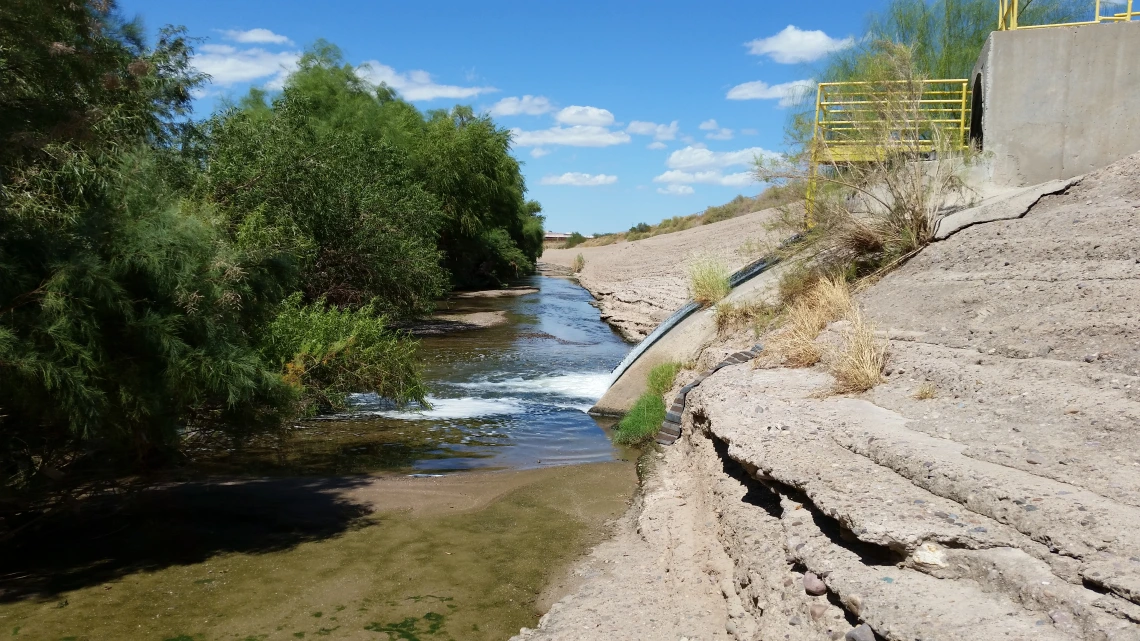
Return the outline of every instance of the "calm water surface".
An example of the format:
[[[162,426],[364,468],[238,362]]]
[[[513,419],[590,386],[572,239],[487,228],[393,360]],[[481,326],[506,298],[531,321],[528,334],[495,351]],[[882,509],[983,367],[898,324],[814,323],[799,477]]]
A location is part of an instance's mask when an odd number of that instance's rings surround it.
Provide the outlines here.
[[[509,320],[506,325],[423,338],[421,352],[430,393],[431,408],[391,409],[373,395],[357,396],[354,413],[303,425],[300,449],[314,454],[331,446],[337,448],[337,471],[402,471],[427,474],[479,468],[519,468],[625,459],[627,451],[613,446],[603,424],[585,413],[608,387],[611,372],[631,347],[600,320],[589,293],[568,279],[537,276],[522,284],[538,288],[539,292],[516,297],[454,300],[439,311],[449,314],[482,311],[505,311]]]

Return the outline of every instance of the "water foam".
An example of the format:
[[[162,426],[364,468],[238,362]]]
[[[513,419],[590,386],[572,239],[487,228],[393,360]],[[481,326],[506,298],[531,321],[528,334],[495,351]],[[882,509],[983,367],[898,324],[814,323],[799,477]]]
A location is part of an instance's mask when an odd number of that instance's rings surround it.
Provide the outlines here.
[[[410,408],[373,411],[366,413],[374,416],[410,420],[455,419],[460,419],[517,414],[524,412],[524,404],[521,399],[511,398],[498,398],[494,399],[467,397],[459,398],[441,398],[428,396],[426,400],[431,404],[431,408]]]
[[[596,401],[605,393],[611,383],[611,373],[574,373],[545,376],[532,379],[525,379],[520,377],[494,381],[484,381],[461,383],[457,386],[467,389],[504,393],[527,394],[547,394],[566,398]]]

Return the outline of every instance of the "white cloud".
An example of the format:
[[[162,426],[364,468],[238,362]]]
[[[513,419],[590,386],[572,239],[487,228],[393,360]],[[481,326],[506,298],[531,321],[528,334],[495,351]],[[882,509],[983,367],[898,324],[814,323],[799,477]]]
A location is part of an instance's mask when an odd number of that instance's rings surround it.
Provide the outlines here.
[[[737,151],[719,152],[693,146],[689,146],[671,153],[666,162],[667,168],[690,171],[716,169],[753,164],[757,157],[773,157],[778,154],[758,147],[745,148]]]
[[[588,147],[603,147],[627,143],[631,140],[630,136],[623,132],[616,132],[600,126],[576,126],[568,127],[556,126],[548,129],[533,131],[525,131],[517,128],[511,130],[514,138],[514,145],[524,147],[547,145],[558,145]]]
[[[810,92],[816,88],[816,83],[812,80],[806,79],[773,85],[769,85],[762,81],[747,82],[736,86],[728,91],[726,98],[732,100],[778,99],[780,108],[794,105]]]
[[[729,140],[733,138],[735,132],[731,129],[726,128],[722,128],[717,131],[708,133],[705,138],[716,140]]]
[[[746,135],[756,135],[759,133],[757,129],[750,128],[746,128],[741,130],[741,134]]]
[[[294,44],[290,39],[284,36],[263,28],[255,28],[246,31],[238,30],[223,30],[222,33],[225,38],[237,42],[247,44],[269,44],[290,45]]]
[[[212,84],[227,86],[273,77],[269,84],[271,88],[279,88],[287,75],[295,69],[300,56],[300,52],[270,52],[260,48],[238,49],[229,45],[206,44],[200,47],[198,52],[193,58],[192,63],[195,68],[211,76]]]
[[[626,131],[636,135],[652,135],[656,141],[672,140],[675,139],[679,129],[678,121],[672,121],[669,125],[655,123],[646,121],[638,121],[634,120],[627,126]]]
[[[540,158],[549,154],[552,153],[551,151],[541,147],[535,147],[530,151],[530,155],[534,158]]]
[[[490,108],[490,113],[494,116],[539,115],[550,112],[554,107],[548,98],[540,96],[525,95],[521,97],[511,97],[503,98]]]
[[[768,56],[778,63],[789,64],[810,62],[820,59],[833,52],[852,47],[856,41],[851,37],[840,39],[832,38],[822,31],[806,31],[790,25],[774,36],[759,39],[746,43],[751,54]]]
[[[375,60],[363,62],[357,69],[357,74],[363,79],[375,85],[383,83],[394,89],[405,99],[411,101],[427,101],[444,98],[449,99],[466,99],[497,91],[494,87],[468,87],[436,84],[428,72],[421,70],[416,70],[400,73],[390,66],[384,65]]]
[[[718,122],[714,119],[710,119],[700,123],[698,128],[701,130],[715,130],[719,128]]]
[[[604,127],[613,124],[615,119],[612,113],[608,110],[589,106],[569,106],[558,112],[555,116],[555,120],[561,124],[570,125],[593,126]]]
[[[679,170],[669,170],[654,178],[654,182],[674,184],[689,184],[700,183],[736,187],[743,187],[756,181],[750,172],[739,172],[725,175],[719,170],[710,170],[694,172],[687,172]]]
[[[592,186],[597,186],[613,184],[617,182],[617,177],[613,175],[600,174],[594,175],[577,172],[568,172],[558,176],[552,175],[546,176],[541,179],[541,184],[546,185]]]
[[[668,146],[663,142],[659,141],[655,141],[646,146],[648,149],[655,150],[665,149]]]
[[[694,189],[687,185],[671,184],[664,188],[658,188],[656,191],[661,194],[672,195],[690,195],[694,193]]]

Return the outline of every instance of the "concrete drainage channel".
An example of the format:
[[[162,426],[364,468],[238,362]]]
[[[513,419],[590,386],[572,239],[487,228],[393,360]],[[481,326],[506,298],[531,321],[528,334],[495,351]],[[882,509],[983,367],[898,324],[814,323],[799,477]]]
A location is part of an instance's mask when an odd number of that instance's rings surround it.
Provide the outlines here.
[[[756,344],[752,349],[732,354],[707,371],[702,373],[697,379],[681,388],[670,407],[655,439],[657,443],[664,445],[672,445],[681,436],[681,422],[687,396],[690,391],[700,385],[704,380],[723,367],[743,363],[751,360],[760,354],[763,348],[761,344]]]

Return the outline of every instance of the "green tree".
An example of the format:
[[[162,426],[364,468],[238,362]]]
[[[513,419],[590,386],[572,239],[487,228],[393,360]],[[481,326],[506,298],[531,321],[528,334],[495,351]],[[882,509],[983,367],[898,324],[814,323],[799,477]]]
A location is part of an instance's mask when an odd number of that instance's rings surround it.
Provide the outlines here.
[[[153,49],[140,44],[138,24],[118,20],[111,3],[77,3],[66,0],[13,0],[0,11],[0,133],[0,303],[0,469],[5,484],[27,485],[42,471],[87,461],[139,465],[176,455],[180,430],[225,427],[240,431],[275,423],[293,393],[275,372],[266,369],[246,330],[259,310],[243,256],[217,235],[213,210],[182,199],[164,178],[175,141],[184,135],[191,91],[202,79],[189,68],[190,45],[178,30],[165,30]]]

